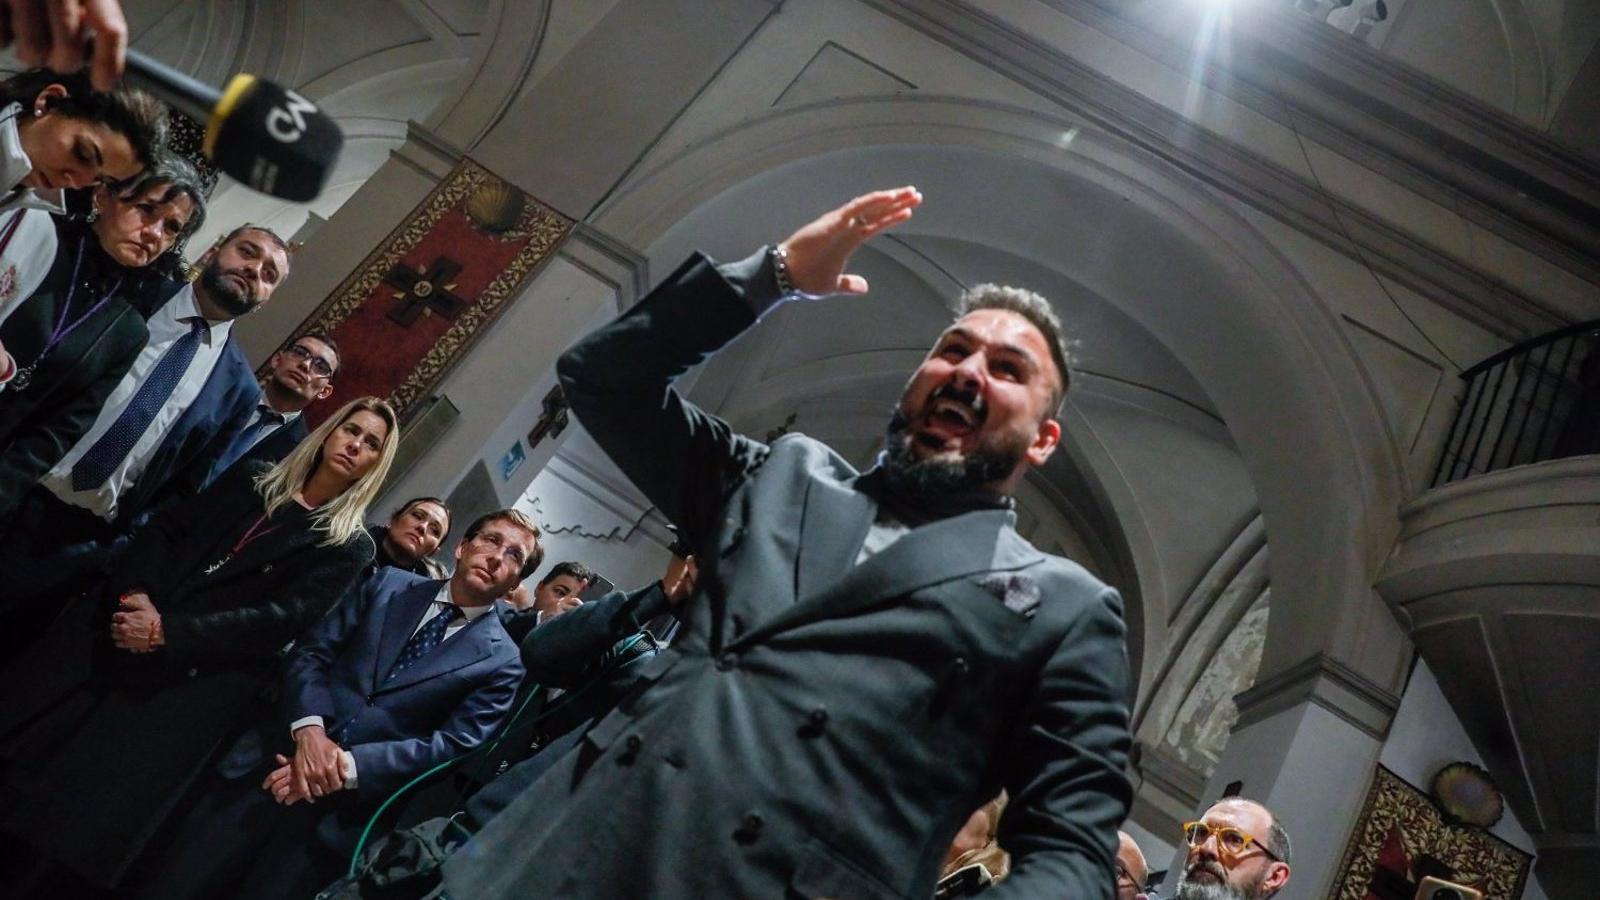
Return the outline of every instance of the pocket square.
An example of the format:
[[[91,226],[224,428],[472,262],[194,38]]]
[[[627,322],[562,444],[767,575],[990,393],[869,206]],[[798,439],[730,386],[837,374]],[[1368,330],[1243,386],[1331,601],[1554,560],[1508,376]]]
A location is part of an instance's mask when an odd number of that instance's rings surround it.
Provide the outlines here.
[[[1033,618],[1041,601],[1041,594],[1037,582],[1029,576],[1022,574],[1006,574],[994,573],[978,579],[978,584],[997,598],[1011,611],[1026,618]]]

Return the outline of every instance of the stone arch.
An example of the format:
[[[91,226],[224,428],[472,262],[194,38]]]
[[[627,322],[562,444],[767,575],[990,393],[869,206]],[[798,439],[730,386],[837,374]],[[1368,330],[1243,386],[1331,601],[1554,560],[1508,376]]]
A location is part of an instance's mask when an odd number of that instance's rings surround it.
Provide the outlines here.
[[[1132,143],[1067,119],[995,103],[947,97],[898,95],[833,101],[781,109],[688,144],[648,163],[597,210],[591,222],[668,262],[687,246],[671,226],[737,185],[760,182],[763,209],[778,211],[770,229],[781,234],[821,196],[835,197],[879,183],[907,182],[908,159],[960,158],[994,180],[999,172],[1033,181],[1028,196],[1006,198],[1027,208],[1070,199],[1074,216],[1050,220],[1101,256],[1074,260],[1072,276],[1119,305],[1169,347],[1199,380],[1227,423],[1254,481],[1269,536],[1274,605],[1263,677],[1286,669],[1311,654],[1357,657],[1362,649],[1361,614],[1347,610],[1369,601],[1372,575],[1391,545],[1402,487],[1400,455],[1388,436],[1376,400],[1333,315],[1305,280],[1253,227],[1200,182]],[[946,221],[931,204],[920,213],[915,228],[993,242],[1024,255],[1051,255],[1036,237],[1013,232],[1002,215],[967,221]],[[1172,290],[1173,279],[1192,286],[1189,297],[1228,298],[1195,315]],[[1159,260],[1166,282],[1154,278],[1151,265],[1114,265],[1112,258]]]

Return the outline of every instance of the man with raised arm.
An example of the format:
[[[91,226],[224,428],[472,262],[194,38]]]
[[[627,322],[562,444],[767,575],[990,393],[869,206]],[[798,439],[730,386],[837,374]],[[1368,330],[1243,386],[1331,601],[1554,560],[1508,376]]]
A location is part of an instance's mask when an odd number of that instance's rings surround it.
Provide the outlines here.
[[[909,218],[922,196],[910,187],[862,195],[744,261],[721,266],[697,254],[622,317],[576,344],[557,365],[572,410],[615,462],[700,552],[699,581],[672,649],[645,663],[637,688],[445,865],[444,893],[454,900],[499,897],[929,897],[952,838],[972,810],[1006,788],[1012,800],[998,839],[1014,859],[1012,876],[988,892],[995,898],[1051,896],[1111,900],[1117,826],[1127,813],[1128,679],[1120,598],[1076,564],[1038,551],[1015,532],[1011,491],[1055,450],[1068,369],[1058,322],[1044,298],[1015,288],[976,287],[910,379],[892,415],[880,464],[860,474],[826,445],[793,432],[766,444],[739,434],[671,389],[676,377],[734,339],[778,301],[868,290],[865,280],[844,270],[853,252],[874,235]]]

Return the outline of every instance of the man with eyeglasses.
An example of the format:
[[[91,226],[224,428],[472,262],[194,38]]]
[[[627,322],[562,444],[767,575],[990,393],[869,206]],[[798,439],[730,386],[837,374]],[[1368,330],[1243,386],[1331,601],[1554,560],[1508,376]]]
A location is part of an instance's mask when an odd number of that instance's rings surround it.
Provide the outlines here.
[[[543,557],[537,525],[517,510],[501,509],[474,520],[455,552],[456,571],[446,582],[387,567],[361,585],[294,646],[285,661],[279,706],[224,754],[210,785],[144,887],[145,896],[165,898],[306,898],[342,874],[367,822],[390,795],[418,776],[477,747],[492,736],[509,713],[525,669],[495,610],[495,601],[538,567]]]
[[[235,465],[257,461],[271,463],[284,459],[309,433],[301,414],[311,403],[328,397],[333,391],[332,378],[337,370],[339,359],[337,345],[325,335],[307,333],[270,357],[267,364],[268,374],[261,384],[261,397],[222,455],[210,464],[200,483],[202,489]]]
[[[1272,812],[1258,802],[1238,797],[1228,797],[1211,806],[1199,821],[1184,824],[1183,835],[1188,851],[1175,893],[1175,900],[1263,900],[1277,894],[1289,881],[1291,848],[1288,834]]]
[[[1147,861],[1142,851],[1129,833],[1118,830],[1119,845],[1114,863],[1116,900],[1143,900],[1146,896],[1143,892],[1148,876]]]

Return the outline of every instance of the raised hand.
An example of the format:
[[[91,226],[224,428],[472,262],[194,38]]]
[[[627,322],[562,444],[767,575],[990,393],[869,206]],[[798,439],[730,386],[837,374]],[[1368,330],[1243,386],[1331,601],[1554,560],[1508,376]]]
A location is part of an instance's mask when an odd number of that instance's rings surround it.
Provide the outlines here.
[[[794,288],[807,294],[866,293],[869,287],[865,278],[845,272],[851,255],[868,240],[888,228],[908,220],[923,198],[913,186],[893,189],[877,191],[860,196],[812,221],[789,236],[780,246],[786,250],[790,279]]]

